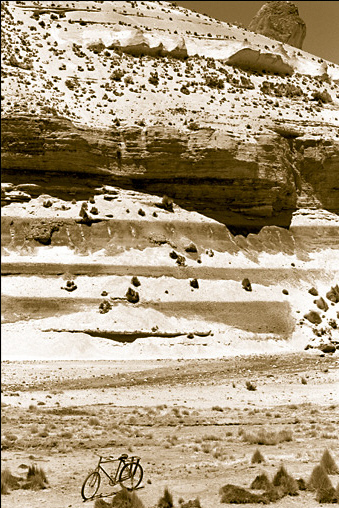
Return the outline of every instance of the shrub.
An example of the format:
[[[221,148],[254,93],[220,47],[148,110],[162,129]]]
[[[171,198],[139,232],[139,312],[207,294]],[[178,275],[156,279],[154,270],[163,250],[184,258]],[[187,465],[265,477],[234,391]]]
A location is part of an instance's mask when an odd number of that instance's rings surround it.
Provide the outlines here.
[[[292,432],[288,430],[273,431],[269,431],[263,428],[256,433],[249,431],[243,431],[242,436],[243,440],[247,442],[252,444],[267,445],[275,445],[282,442],[287,441],[287,442],[292,440]]]
[[[174,504],[173,503],[173,497],[171,493],[169,491],[167,487],[164,490],[164,492],[163,496],[159,499],[157,504],[157,508],[173,508]]]
[[[112,506],[112,504],[107,502],[100,498],[95,500],[94,508],[111,508]]]
[[[330,486],[324,487],[320,487],[317,491],[316,500],[320,503],[330,503],[337,502],[337,495],[335,490],[332,485]]]
[[[319,104],[327,103],[331,103],[332,102],[332,98],[330,94],[326,91],[328,90],[323,90],[321,91],[315,91],[312,95],[312,100],[318,101]]]
[[[111,79],[115,81],[121,81],[121,80],[124,75],[124,71],[121,69],[115,69],[111,75]]]
[[[149,79],[148,78],[149,83],[155,86],[157,86],[159,83],[159,77],[157,72],[156,71],[152,73],[151,72]]]
[[[327,448],[324,452],[320,463],[328,474],[338,474],[339,470],[337,465],[334,460],[328,449]]]
[[[142,502],[135,492],[130,492],[124,487],[113,496],[111,506],[113,508],[145,508]]]
[[[43,469],[34,464],[29,467],[27,474],[27,482],[22,485],[22,488],[26,490],[41,490],[46,488],[48,484],[48,481],[45,473]]]
[[[251,462],[252,464],[265,462],[265,460],[263,456],[259,450],[257,449],[254,453],[252,457]]]
[[[10,490],[16,490],[20,488],[20,478],[13,475],[12,474],[8,468],[6,468],[1,471],[1,495],[8,495]]]
[[[263,490],[267,490],[273,487],[269,479],[266,474],[267,473],[263,473],[259,475],[258,475],[253,481],[250,487],[252,489]]]
[[[214,75],[209,75],[205,76],[205,84],[211,88],[216,89],[223,89],[224,87],[224,81],[223,79],[218,77],[217,75],[213,74]]]
[[[310,490],[326,489],[325,490],[329,489],[332,485],[328,476],[323,466],[322,465],[319,465],[315,466],[311,474],[311,476],[307,484],[307,488]]]
[[[243,488],[232,484],[228,484],[220,488],[219,493],[221,496],[221,503],[237,504],[256,503],[262,503],[266,504],[267,502],[264,496],[260,495],[254,494]]]
[[[181,504],[181,508],[202,508],[200,502],[198,498],[195,498],[197,499],[186,501],[188,502],[184,502]]]
[[[285,494],[290,495],[298,495],[299,488],[297,482],[293,477],[289,475],[284,467],[285,466],[281,466],[274,477],[272,482],[274,486],[283,488]]]
[[[96,417],[93,416],[89,418],[88,423],[89,425],[94,426],[99,426],[100,424],[100,420]]]
[[[102,42],[98,42],[96,43],[92,43],[87,46],[88,49],[96,54],[98,54],[102,52],[105,48],[105,46]]]
[[[65,81],[65,85],[71,90],[73,90],[79,87],[79,81],[75,78],[71,79],[66,79]]]

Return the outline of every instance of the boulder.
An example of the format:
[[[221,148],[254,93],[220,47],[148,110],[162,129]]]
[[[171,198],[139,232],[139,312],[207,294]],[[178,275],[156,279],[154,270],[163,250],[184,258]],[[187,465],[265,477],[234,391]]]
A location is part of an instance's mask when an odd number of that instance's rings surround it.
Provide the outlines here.
[[[319,324],[322,322],[322,318],[321,317],[318,313],[319,312],[314,311],[310,311],[310,312],[304,315],[304,318],[311,322],[311,323],[315,324]]]
[[[243,279],[242,284],[243,289],[245,289],[247,291],[252,291],[251,283],[250,282],[248,278],[244,278],[246,279]]]
[[[245,48],[238,51],[227,59],[226,64],[243,69],[259,72],[264,72],[275,73],[283,76],[288,75],[292,75],[294,71],[292,66],[285,62],[280,55],[268,52],[263,52],[249,48]]]
[[[314,301],[314,302],[320,310],[322,310],[326,312],[328,309],[329,308],[328,305],[325,300],[321,297],[320,298]]]
[[[283,42],[301,49],[306,35],[306,24],[299,16],[298,8],[291,1],[272,1],[263,5],[250,23],[248,27],[249,30],[263,35],[270,38]]]

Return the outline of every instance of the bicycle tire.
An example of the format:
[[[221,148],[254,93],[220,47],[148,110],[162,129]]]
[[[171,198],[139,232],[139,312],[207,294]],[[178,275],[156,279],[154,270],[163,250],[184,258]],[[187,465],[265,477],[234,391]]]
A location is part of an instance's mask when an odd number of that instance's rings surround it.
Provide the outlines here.
[[[85,480],[82,486],[81,493],[82,497],[85,501],[93,498],[99,489],[101,477],[98,471],[93,471],[95,472],[90,473]]]
[[[123,486],[128,490],[133,490],[137,488],[140,484],[142,480],[143,476],[143,469],[139,463],[127,463],[122,469],[119,476],[119,483]],[[135,471],[131,474],[131,468]]]

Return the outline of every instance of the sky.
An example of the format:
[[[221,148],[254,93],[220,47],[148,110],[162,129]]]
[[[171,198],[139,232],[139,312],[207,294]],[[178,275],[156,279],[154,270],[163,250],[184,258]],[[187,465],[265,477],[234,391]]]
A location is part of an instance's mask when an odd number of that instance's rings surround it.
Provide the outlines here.
[[[326,60],[339,64],[339,0],[331,1],[296,1],[292,2],[298,7],[300,17],[306,22],[306,35],[302,49]],[[176,3],[179,5],[213,17],[222,21],[226,21],[231,23],[236,21],[243,24],[246,29],[249,23],[258,11],[266,2],[262,1],[195,1],[177,1]]]

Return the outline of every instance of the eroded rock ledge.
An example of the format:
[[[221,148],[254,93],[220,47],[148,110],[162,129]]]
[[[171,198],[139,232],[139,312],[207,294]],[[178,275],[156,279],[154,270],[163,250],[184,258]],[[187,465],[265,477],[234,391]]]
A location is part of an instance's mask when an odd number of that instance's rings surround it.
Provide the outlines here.
[[[2,159],[3,181],[19,184],[36,183],[42,191],[51,195],[80,197],[92,193],[92,188],[102,183],[118,185],[160,195],[166,194],[174,198],[181,206],[199,211],[224,223],[231,228],[247,228],[252,231],[265,225],[288,226],[292,212],[296,210],[300,198],[303,206],[316,203],[321,207],[337,212],[339,208],[339,145],[337,141],[304,136],[290,139],[272,130],[269,134],[256,134],[250,141],[233,134],[210,128],[202,128],[195,131],[180,131],[173,128],[158,126],[143,128],[138,126],[100,130],[74,126],[68,119],[52,117],[41,118],[26,116],[3,118],[2,125]]]

